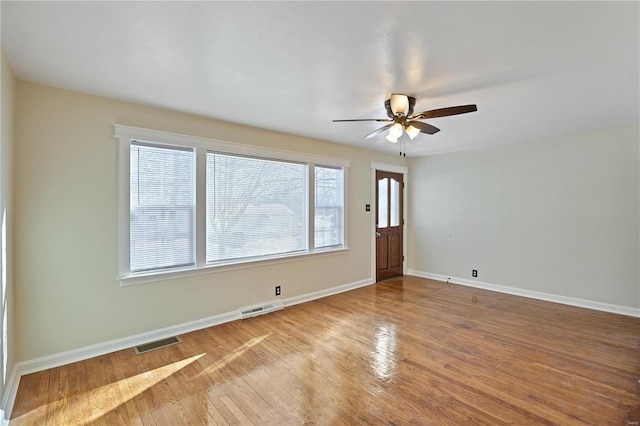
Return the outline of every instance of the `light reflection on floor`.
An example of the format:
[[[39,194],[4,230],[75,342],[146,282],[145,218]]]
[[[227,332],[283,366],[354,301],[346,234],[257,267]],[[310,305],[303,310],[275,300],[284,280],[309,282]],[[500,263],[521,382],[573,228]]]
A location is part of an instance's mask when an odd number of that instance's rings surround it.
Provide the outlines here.
[[[378,326],[375,337],[375,351],[373,352],[372,369],[378,378],[386,382],[388,382],[392,380],[395,371],[396,351],[396,326],[393,324],[384,324]]]
[[[79,412],[88,400],[110,401],[112,404],[107,403],[100,407],[92,407],[91,417],[81,419],[83,424],[90,424],[119,406],[141,394],[155,385],[201,358],[204,353],[133,376],[93,389],[81,395],[76,395],[43,405],[13,420],[27,424],[47,424],[47,412],[54,412],[59,409],[68,412]],[[105,394],[118,392],[121,394],[121,398],[104,398]]]
[[[215,363],[211,365],[206,367],[203,371],[199,373],[197,377],[207,375],[213,370],[219,369],[229,364],[234,360],[241,356],[252,347],[258,344],[267,338],[271,335],[271,333],[261,336],[253,338],[242,345],[238,347],[238,348]]]

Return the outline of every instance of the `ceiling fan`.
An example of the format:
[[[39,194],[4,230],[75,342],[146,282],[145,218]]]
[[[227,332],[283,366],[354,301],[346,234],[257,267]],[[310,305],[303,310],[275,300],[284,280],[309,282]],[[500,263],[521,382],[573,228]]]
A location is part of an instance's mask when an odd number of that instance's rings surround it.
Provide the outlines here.
[[[414,113],[414,108],[417,98],[401,94],[392,94],[390,98],[385,101],[385,107],[389,118],[383,119],[345,119],[333,120],[333,122],[350,122],[365,121],[388,122],[390,123],[366,135],[363,139],[368,139],[378,135],[388,130],[387,140],[393,143],[397,143],[400,136],[405,132],[409,135],[410,139],[414,139],[419,133],[432,134],[437,133],[440,129],[432,125],[417,120],[436,118],[478,111],[476,104],[457,106],[437,109]]]

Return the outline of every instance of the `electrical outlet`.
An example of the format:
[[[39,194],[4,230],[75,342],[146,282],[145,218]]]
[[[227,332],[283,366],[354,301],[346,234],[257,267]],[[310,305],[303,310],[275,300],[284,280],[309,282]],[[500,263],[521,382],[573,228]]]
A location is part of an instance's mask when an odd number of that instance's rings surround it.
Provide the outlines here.
[[[277,296],[281,295],[281,286],[276,286],[275,289],[275,295]]]
[[[477,270],[472,270],[472,277],[477,277],[478,275],[478,274]]]

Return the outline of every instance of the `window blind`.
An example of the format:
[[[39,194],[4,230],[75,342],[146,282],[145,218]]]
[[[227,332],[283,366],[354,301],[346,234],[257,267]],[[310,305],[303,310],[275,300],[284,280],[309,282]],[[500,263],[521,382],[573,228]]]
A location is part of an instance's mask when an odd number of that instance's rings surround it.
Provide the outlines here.
[[[175,147],[136,141],[132,141],[130,149],[130,268],[132,272],[140,272],[194,265],[194,219],[195,203],[194,188],[195,154],[193,148]]]
[[[298,163],[242,156],[208,152],[206,164],[206,213],[207,225],[206,258],[207,262],[216,262],[259,257],[302,251],[307,249],[306,229],[307,165]]]
[[[319,248],[333,246],[342,245],[344,232],[343,220],[344,216],[343,212],[344,208],[343,183],[343,170],[339,168],[320,166],[315,166],[315,183],[314,236],[314,247]]]

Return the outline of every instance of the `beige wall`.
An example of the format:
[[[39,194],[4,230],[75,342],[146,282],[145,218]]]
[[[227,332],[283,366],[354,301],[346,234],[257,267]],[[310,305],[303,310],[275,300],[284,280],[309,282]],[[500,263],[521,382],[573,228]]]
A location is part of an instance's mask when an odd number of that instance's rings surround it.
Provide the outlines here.
[[[12,71],[3,53],[0,49],[1,63],[0,70],[1,78],[0,95],[1,101],[0,140],[0,227],[3,216],[6,222],[4,234],[0,228],[0,250],[5,249],[5,262],[0,266],[4,269],[0,274],[1,279],[0,294],[1,305],[0,310],[1,327],[0,350],[0,401],[5,404],[7,396],[7,382],[15,364],[15,351],[16,335],[14,331],[15,317],[14,292],[13,249],[13,221],[14,215],[13,206],[13,162],[14,140],[14,113],[15,91],[16,82]]]
[[[18,311],[18,359],[22,361],[212,316],[273,299],[274,285],[281,285],[284,299],[371,278],[371,213],[365,211],[365,203],[371,203],[370,161],[405,164],[396,156],[263,130],[18,81],[16,111],[16,270]],[[112,137],[114,123],[350,160],[348,213],[349,251],[340,255],[302,260],[121,288],[117,280],[118,266],[117,187],[118,183],[117,140]]]
[[[634,308],[640,307],[639,250],[639,193],[639,128],[631,127],[565,136],[550,140],[414,159],[410,163],[411,176],[409,218],[412,228],[409,241],[409,269],[545,293]],[[478,270],[478,278],[471,278],[472,269]]]

